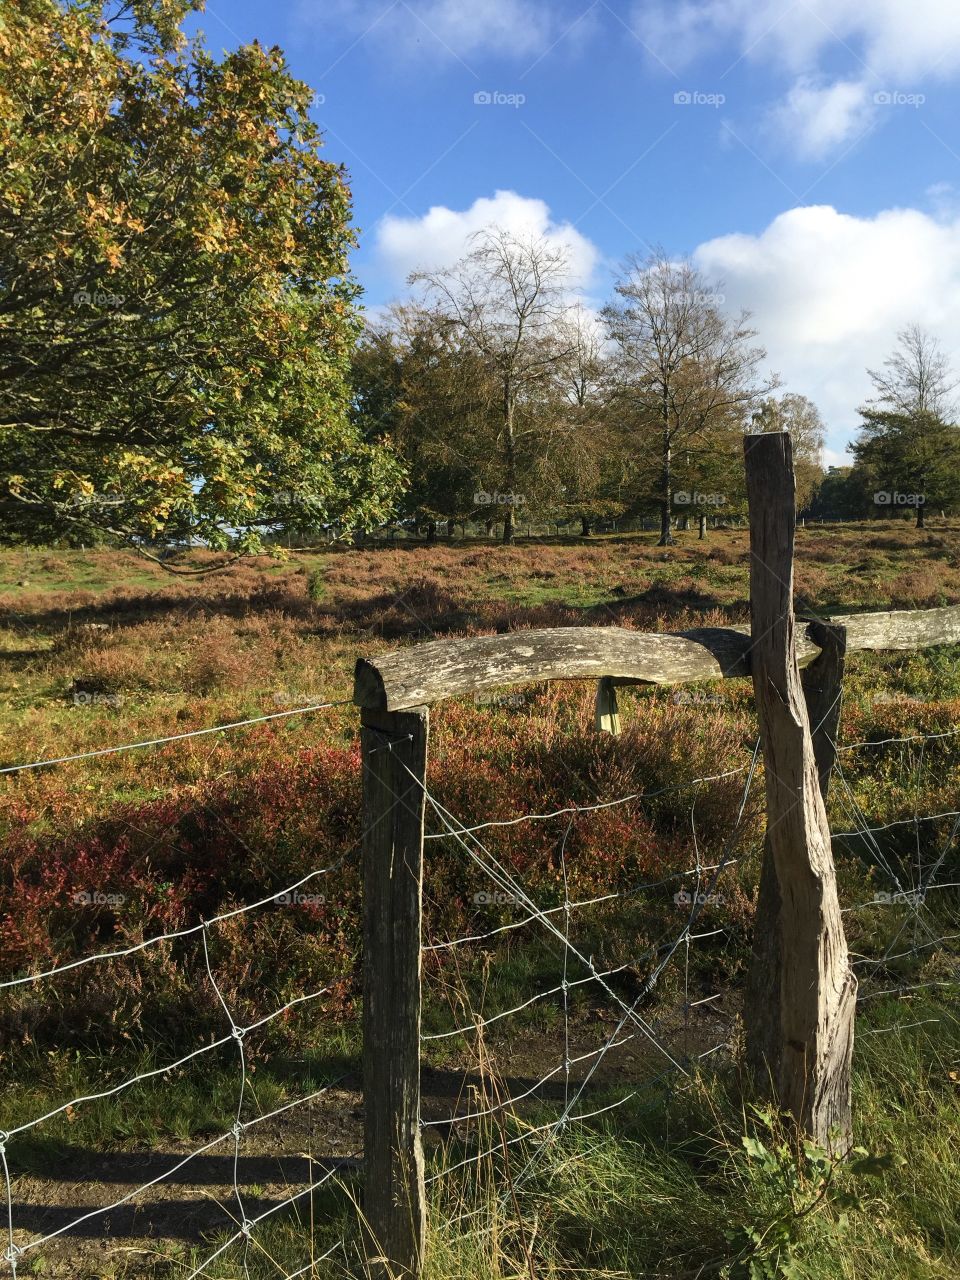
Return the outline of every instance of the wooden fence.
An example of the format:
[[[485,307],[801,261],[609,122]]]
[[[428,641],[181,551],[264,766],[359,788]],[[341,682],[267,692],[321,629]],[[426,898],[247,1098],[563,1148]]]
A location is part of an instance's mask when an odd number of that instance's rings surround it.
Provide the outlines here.
[[[748,1060],[758,1080],[813,1138],[836,1153],[849,1148],[851,1128],[850,1076],[856,991],[841,920],[825,801],[838,722],[845,654],[863,650],[906,650],[960,642],[960,608],[866,614],[834,618],[796,618],[793,606],[794,477],[789,434],[773,433],[746,437],[745,458],[749,501],[751,628],[702,628],[671,635],[644,634],[617,628],[561,628],[429,643],[357,662],[354,701],[361,708],[363,769],[364,978],[363,1065],[365,1164],[364,1212],[368,1263],[372,1274],[395,1279],[420,1276],[426,1229],[424,1159],[420,1131],[421,938],[424,823],[430,707],[442,700],[504,686],[556,679],[597,679],[596,724],[600,731],[619,733],[618,686],[751,677],[754,685],[765,770],[767,827],[756,914],[754,956],[744,1008]]]

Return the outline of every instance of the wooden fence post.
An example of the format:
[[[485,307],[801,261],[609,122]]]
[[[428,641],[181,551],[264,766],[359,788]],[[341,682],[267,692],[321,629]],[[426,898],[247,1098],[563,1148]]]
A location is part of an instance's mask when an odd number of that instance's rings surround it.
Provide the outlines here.
[[[745,991],[745,1007],[750,1014],[746,1029],[746,1061],[752,1075],[760,1086],[779,1078],[781,1037],[780,976],[782,949],[780,929],[780,897],[770,838],[765,836],[754,926],[753,953]],[[801,683],[809,720],[821,794],[826,802],[831,774],[835,762],[846,646],[846,631],[844,627],[810,619],[807,628],[809,636],[821,649],[820,655],[801,672]]]
[[[600,732],[604,732],[614,735],[619,735],[621,730],[618,701],[615,682],[609,677],[602,677],[598,683],[595,704],[595,729]]]
[[[793,546],[795,527],[795,486],[789,433],[766,433],[745,438],[746,475],[750,515],[751,664],[765,766],[767,832],[780,900],[780,1046],[775,1088],[778,1101],[813,1139],[836,1154],[846,1152],[851,1142],[851,1069],[857,984],[849,961],[838,897],[829,830],[797,660],[793,595]],[[748,1026],[757,1011],[746,1009]]]
[[[365,1247],[370,1275],[383,1280],[415,1280],[421,1273],[426,1226],[423,1148],[420,1131],[421,934],[425,782],[429,723],[426,706],[399,712],[362,710],[364,937],[363,1050]]]

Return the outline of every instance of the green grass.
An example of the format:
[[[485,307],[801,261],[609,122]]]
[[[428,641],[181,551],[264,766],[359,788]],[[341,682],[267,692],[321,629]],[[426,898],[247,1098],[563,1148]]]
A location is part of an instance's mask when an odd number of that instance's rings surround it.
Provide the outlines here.
[[[860,1155],[832,1164],[805,1149],[789,1126],[745,1103],[738,1080],[729,1072],[693,1078],[592,1121],[570,1125],[545,1145],[523,1135],[525,1126],[515,1121],[487,1125],[474,1144],[478,1154],[468,1167],[432,1183],[425,1280],[567,1280],[681,1280],[685,1277],[780,1277],[796,1280],[953,1280],[960,1271],[960,1158],[956,1144],[960,1045],[955,1005],[925,999],[876,1005],[862,1020],[855,1064],[856,1132]],[[316,1277],[360,1277],[355,1178],[315,1193],[313,1238],[305,1201],[260,1229],[246,1259],[252,1280],[290,1273],[343,1237],[348,1247],[307,1273]],[[157,1266],[156,1279],[170,1280],[202,1261],[209,1249],[197,1247],[173,1263]],[[428,1161],[428,1176],[460,1162],[465,1152],[453,1145],[435,1150]],[[218,1280],[237,1277],[241,1252],[235,1247],[208,1272]]]

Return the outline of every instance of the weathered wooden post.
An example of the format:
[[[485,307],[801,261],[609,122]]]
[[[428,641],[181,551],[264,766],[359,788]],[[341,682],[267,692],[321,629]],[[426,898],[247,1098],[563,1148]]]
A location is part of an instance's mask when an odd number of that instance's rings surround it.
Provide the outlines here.
[[[363,1001],[364,1193],[365,1245],[370,1276],[386,1280],[410,1280],[420,1276],[426,1231],[424,1164],[420,1127],[421,933],[425,786],[429,717],[426,706],[398,712],[363,709],[361,740],[363,767],[364,990]]]
[[[600,732],[604,732],[614,735],[619,735],[621,730],[618,701],[615,683],[611,677],[602,677],[598,683],[595,702],[595,729]]]
[[[767,836],[764,846],[754,926],[753,954],[745,992],[745,1007],[751,1012],[746,1027],[746,1059],[750,1071],[761,1086],[778,1080],[781,1054],[780,974],[782,950],[780,917],[781,903],[771,844]],[[830,778],[836,757],[836,738],[839,724],[846,645],[846,627],[810,619],[807,625],[808,636],[820,647],[820,654],[801,672],[801,682],[809,720],[821,794],[826,802]]]
[[[849,962],[839,905],[829,829],[797,659],[793,593],[793,546],[795,527],[795,486],[789,433],[766,433],[745,438],[746,477],[750,512],[751,665],[765,765],[767,834],[779,897],[779,1045],[774,1082],[777,1100],[819,1144],[839,1154],[848,1150],[851,1139],[851,1069],[857,984]],[[749,1007],[744,1011],[748,1026],[759,1011]]]

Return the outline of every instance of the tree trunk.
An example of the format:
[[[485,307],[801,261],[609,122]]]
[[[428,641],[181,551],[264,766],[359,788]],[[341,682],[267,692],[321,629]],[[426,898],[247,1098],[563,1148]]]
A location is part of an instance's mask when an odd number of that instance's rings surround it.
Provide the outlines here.
[[[426,541],[428,545],[432,545],[436,543],[437,539],[437,525],[436,521],[432,520],[427,523],[427,532]]]
[[[751,663],[765,765],[767,829],[780,899],[780,1061],[775,1083],[778,1102],[818,1144],[835,1153],[846,1153],[851,1143],[851,1068],[857,983],[849,959],[839,904],[830,835],[798,667],[792,597],[795,492],[790,434],[766,433],[745,438],[747,485],[751,516]],[[757,1010],[744,1011],[748,1022]]]
[[[509,380],[504,385],[504,428],[505,450],[505,477],[508,490],[508,499],[506,503],[502,542],[506,545],[512,543],[514,536],[514,512],[513,505],[516,494],[516,457],[513,425],[514,403],[512,389]]]
[[[586,537],[591,536],[591,529],[589,517],[581,515],[581,536]]]
[[[698,529],[698,540],[704,540],[705,538],[707,523],[706,513],[702,512],[699,514]]]
[[[674,541],[671,530],[672,484],[672,453],[669,429],[669,401],[666,386],[664,386],[662,408],[662,466],[660,516],[660,535],[657,546],[673,545]]]
[[[917,507],[916,528],[925,528],[924,517],[924,503],[918,502]]]

